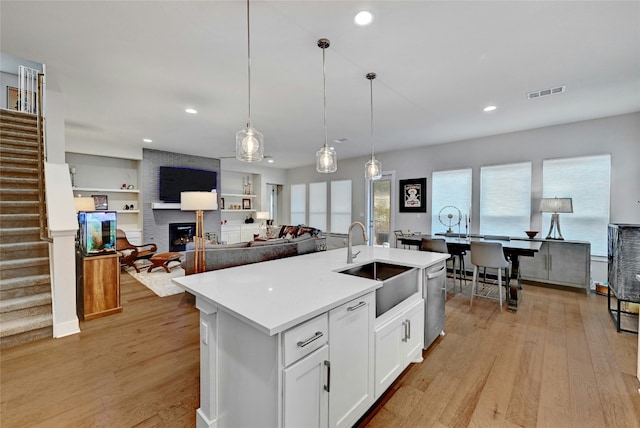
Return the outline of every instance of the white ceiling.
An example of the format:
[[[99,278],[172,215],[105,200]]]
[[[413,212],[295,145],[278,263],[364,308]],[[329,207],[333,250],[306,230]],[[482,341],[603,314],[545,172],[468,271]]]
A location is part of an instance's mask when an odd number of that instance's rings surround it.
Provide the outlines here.
[[[375,147],[377,153],[626,113],[640,110],[640,2],[587,1],[256,1],[251,2],[252,124],[265,135],[266,154],[274,157],[273,167],[287,168],[311,164],[324,141],[323,118],[322,52],[316,40],[324,36],[332,42],[326,52],[328,139],[342,159],[370,154],[370,92],[366,72],[375,71],[379,77],[373,82]],[[247,70],[246,3],[242,1],[0,1],[0,51],[46,64],[49,88],[63,93],[66,131],[68,141],[132,145],[211,157],[234,156],[235,134],[247,121]],[[566,84],[566,93],[528,101],[526,93]],[[363,8],[373,12],[376,20],[368,27],[355,27],[352,17]],[[490,114],[481,109],[492,103],[499,108]],[[199,110],[196,116],[183,112],[188,105]],[[331,142],[344,137],[352,139],[346,143]],[[142,138],[153,138],[153,144],[142,143]]]

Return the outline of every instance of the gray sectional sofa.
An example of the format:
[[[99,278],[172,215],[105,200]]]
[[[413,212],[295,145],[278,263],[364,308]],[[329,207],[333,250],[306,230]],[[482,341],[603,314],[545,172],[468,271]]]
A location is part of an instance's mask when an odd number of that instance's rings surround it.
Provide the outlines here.
[[[299,236],[292,237],[292,234],[288,234],[283,237],[225,245],[221,245],[205,243],[205,271],[209,271],[265,261],[326,250],[326,239],[310,233],[304,233]],[[194,263],[194,243],[188,243],[182,264],[186,275],[195,274]]]

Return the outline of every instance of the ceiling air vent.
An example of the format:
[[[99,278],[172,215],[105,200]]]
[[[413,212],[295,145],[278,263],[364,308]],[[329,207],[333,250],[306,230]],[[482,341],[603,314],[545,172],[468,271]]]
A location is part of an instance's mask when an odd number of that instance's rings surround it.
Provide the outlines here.
[[[554,88],[545,89],[538,91],[528,93],[527,96],[528,99],[533,99],[565,92],[566,88],[567,87],[563,85],[563,86],[554,87]]]

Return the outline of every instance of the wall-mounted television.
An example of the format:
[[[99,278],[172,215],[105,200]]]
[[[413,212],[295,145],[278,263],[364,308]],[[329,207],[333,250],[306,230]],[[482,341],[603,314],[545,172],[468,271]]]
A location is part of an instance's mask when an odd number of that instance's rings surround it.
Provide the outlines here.
[[[117,213],[114,211],[104,211],[82,212],[77,213],[80,227],[80,246],[84,255],[86,256],[107,254],[116,252],[116,241]]]
[[[217,172],[211,171],[178,167],[161,166],[159,170],[159,199],[164,202],[173,203],[180,202],[180,193],[184,191],[210,191],[217,188]]]

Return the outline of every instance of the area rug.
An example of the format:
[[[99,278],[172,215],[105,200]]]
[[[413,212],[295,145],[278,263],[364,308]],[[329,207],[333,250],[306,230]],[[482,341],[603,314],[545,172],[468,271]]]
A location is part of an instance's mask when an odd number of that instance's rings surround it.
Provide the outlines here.
[[[131,267],[126,267],[126,272],[132,276],[138,281],[154,292],[157,296],[164,297],[182,293],[186,290],[172,282],[173,278],[181,277],[185,275],[184,271],[180,265],[170,266],[170,273],[167,273],[163,268],[157,268],[148,274],[145,266],[140,266],[140,273],[138,273]]]

